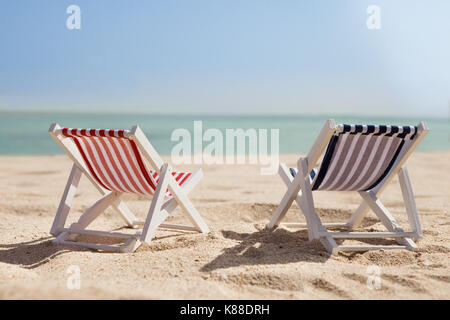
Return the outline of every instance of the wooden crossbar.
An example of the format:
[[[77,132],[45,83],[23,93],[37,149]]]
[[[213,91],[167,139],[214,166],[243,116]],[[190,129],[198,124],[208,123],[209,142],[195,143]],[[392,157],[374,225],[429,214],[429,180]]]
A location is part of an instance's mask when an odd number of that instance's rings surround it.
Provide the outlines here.
[[[333,250],[336,251],[360,251],[379,250],[390,250],[407,249],[407,247],[406,246],[398,245],[382,245],[364,246],[360,245],[362,246],[339,246]]]
[[[290,228],[302,228],[307,227],[307,223],[299,223],[283,222],[279,224],[282,226],[284,226]],[[341,223],[337,222],[339,223],[323,223],[322,225],[326,227],[333,228],[344,228],[348,225],[345,223]]]
[[[321,236],[330,236],[334,238],[396,238],[413,237],[417,235],[413,232],[319,232],[320,237]]]
[[[186,225],[174,224],[163,224],[165,223],[159,225],[160,228],[170,229],[179,230],[194,231],[198,231],[195,227]]]
[[[116,238],[122,238],[126,239],[130,238],[134,238],[138,239],[140,236],[140,232],[139,232],[135,234],[129,234],[114,232],[101,231],[97,230],[80,229],[64,228],[63,230],[71,234],[78,234],[83,235],[98,236]]]
[[[110,237],[115,237],[126,238],[121,235],[125,234],[119,234],[111,235],[111,233],[107,234],[104,232],[93,230],[68,230],[61,233],[53,242],[57,244],[76,246],[81,247],[98,250],[116,252],[133,252],[140,245],[140,241],[133,235],[128,235],[126,242],[120,245],[111,245],[95,243],[92,243],[77,241],[66,240],[72,234],[81,234]]]

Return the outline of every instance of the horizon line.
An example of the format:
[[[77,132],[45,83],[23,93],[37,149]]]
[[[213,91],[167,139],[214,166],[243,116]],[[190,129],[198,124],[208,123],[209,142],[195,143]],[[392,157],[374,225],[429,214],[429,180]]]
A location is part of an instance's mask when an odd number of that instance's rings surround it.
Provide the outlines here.
[[[237,117],[276,117],[293,116],[322,117],[340,117],[383,118],[390,117],[396,119],[408,118],[409,119],[422,119],[423,118],[435,120],[449,120],[450,116],[444,117],[433,115],[426,116],[424,115],[418,115],[408,116],[400,114],[388,114],[382,115],[378,114],[348,113],[334,113],[336,112],[324,113],[293,112],[275,113],[266,112],[258,113],[253,113],[249,112],[243,113],[223,113],[201,112],[174,112],[148,111],[148,112],[140,110],[127,111],[117,110],[109,110],[107,113],[99,111],[79,110],[72,110],[68,111],[64,110],[25,110],[27,109],[18,110],[0,109],[0,114],[49,114],[78,115],[82,114],[95,115],[122,115],[126,114],[135,115],[173,116],[197,116],[218,117],[222,116]]]

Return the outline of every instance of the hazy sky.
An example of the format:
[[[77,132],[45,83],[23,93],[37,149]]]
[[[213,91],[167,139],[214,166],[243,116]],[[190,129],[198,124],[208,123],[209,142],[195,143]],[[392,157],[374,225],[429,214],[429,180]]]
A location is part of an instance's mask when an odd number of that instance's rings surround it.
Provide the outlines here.
[[[376,0],[314,0],[309,1],[221,0],[164,0],[142,1],[97,0],[93,1],[18,0],[0,2],[0,110],[96,110],[199,113],[350,113],[383,115],[387,114],[447,117],[449,112],[450,90],[450,1]],[[66,7],[76,3],[81,9],[81,30],[69,30],[66,26]],[[381,30],[369,30],[366,25],[368,6],[373,4],[381,7]]]

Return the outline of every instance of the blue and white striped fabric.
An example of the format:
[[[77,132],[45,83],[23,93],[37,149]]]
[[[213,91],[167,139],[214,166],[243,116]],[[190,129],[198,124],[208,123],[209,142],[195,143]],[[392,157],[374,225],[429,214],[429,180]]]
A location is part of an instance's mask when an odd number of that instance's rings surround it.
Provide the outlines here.
[[[313,190],[356,191],[368,190],[372,189],[380,183],[389,173],[402,150],[409,147],[411,141],[416,137],[417,127],[413,126],[364,125],[353,125],[341,124],[336,127],[336,131],[329,143],[320,168],[313,181]]]
[[[318,171],[318,169],[314,168],[315,169],[311,170],[310,175],[310,181],[312,182],[314,179]],[[289,169],[292,176],[293,177],[295,178],[296,174],[297,176],[298,170],[297,168],[291,168]]]
[[[413,139],[417,131],[417,126],[401,126],[379,125],[355,125],[341,124],[337,126],[337,133],[343,133],[356,134],[380,136],[380,135],[396,137],[404,139],[406,138]]]

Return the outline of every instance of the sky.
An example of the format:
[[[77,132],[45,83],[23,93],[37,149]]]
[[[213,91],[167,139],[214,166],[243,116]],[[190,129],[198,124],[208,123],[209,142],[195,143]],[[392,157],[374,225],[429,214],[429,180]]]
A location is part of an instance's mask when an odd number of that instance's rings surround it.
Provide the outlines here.
[[[345,114],[449,117],[450,108],[450,1],[446,0],[339,0],[292,1],[240,0],[132,0],[70,0],[26,0],[0,1],[0,110],[27,111],[68,111],[236,114]],[[73,4],[81,9],[81,30],[66,28],[67,7]],[[380,7],[381,29],[368,29],[366,23],[369,15],[366,11],[371,4]]]

